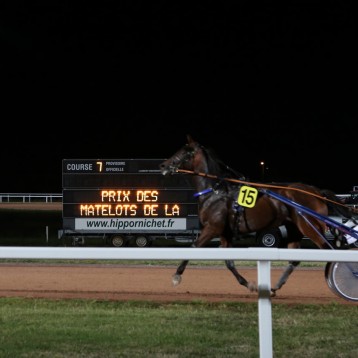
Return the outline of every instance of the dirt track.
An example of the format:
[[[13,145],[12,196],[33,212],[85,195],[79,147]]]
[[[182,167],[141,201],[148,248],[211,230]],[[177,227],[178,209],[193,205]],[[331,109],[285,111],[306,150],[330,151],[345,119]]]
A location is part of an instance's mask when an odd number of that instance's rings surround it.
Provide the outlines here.
[[[191,301],[195,300],[210,301],[257,302],[257,293],[251,293],[237,283],[231,273],[225,268],[200,268],[188,266],[183,276],[182,283],[176,287],[172,286],[171,279],[176,267],[155,267],[108,265],[74,265],[0,264],[0,297],[33,297],[63,299],[82,298],[86,299],[119,300]],[[325,281],[323,269],[311,269],[299,268],[292,275],[284,287],[278,293],[277,297],[272,298],[272,303],[287,303],[291,304],[308,303],[326,304],[334,302],[341,304],[358,305],[358,303],[347,301],[337,296],[330,290]],[[239,271],[249,280],[257,282],[257,270],[252,268],[244,268]],[[273,268],[271,280],[273,285],[283,270]]]

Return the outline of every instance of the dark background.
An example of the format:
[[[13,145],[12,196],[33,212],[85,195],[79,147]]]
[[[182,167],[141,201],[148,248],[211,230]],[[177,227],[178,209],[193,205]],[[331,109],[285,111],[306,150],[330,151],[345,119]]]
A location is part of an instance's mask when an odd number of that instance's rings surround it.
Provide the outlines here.
[[[81,158],[167,158],[184,144],[188,133],[202,144],[215,150],[224,162],[256,181],[299,181],[334,190],[338,193],[348,193],[358,182],[355,172],[357,127],[356,18],[352,1],[289,1],[281,3],[242,1],[208,2],[136,1],[67,2],[63,1],[12,1],[2,5],[0,10],[1,68],[1,119],[2,127],[0,192],[62,192],[62,159]],[[266,162],[263,176],[261,162]]]

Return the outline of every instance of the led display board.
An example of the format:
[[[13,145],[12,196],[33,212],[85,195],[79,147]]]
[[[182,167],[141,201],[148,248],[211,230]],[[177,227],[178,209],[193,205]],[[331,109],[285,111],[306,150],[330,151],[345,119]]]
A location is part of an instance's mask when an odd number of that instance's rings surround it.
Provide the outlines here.
[[[159,169],[159,165],[164,159],[64,159],[62,171],[63,197],[63,218],[183,218],[197,215],[197,200],[193,197],[194,191],[190,176],[181,174],[174,174],[168,177],[163,176]]]

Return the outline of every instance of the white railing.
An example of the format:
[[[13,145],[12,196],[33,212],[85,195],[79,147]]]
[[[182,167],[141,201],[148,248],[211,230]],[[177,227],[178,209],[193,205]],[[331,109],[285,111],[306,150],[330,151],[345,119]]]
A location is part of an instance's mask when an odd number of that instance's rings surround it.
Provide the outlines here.
[[[7,203],[20,202],[24,203],[29,202],[47,202],[45,203],[54,202],[62,202],[62,194],[54,193],[0,193],[0,203],[6,202]]]
[[[338,262],[358,262],[357,250],[327,250],[307,249],[303,250],[291,249],[263,248],[230,248],[224,249],[208,248],[121,248],[117,250],[110,248],[99,248],[25,247],[0,247],[0,259],[90,259],[99,260],[103,259],[114,260],[208,260],[228,260],[257,261],[258,273],[258,302],[260,358],[272,358],[273,354],[272,337],[272,321],[271,300],[270,296],[271,288],[271,261],[297,261]]]

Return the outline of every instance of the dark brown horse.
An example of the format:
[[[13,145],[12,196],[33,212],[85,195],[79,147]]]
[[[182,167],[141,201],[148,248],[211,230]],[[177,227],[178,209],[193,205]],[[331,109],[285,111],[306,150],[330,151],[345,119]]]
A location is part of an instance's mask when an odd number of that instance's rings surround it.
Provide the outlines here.
[[[201,145],[188,136],[188,143],[176,152],[173,156],[161,163],[160,168],[163,175],[167,175],[175,172],[192,173],[195,188],[198,192],[198,202],[199,218],[202,226],[200,234],[193,246],[198,247],[204,247],[212,238],[220,238],[221,247],[232,247],[234,239],[244,234],[285,225],[288,233],[288,248],[300,248],[300,243],[303,237],[308,236],[320,249],[329,249],[333,248],[324,236],[327,228],[325,222],[316,218],[303,214],[291,206],[259,190],[255,204],[250,207],[238,205],[237,200],[241,186],[246,183],[244,176],[234,171],[217,158],[214,153]],[[300,183],[277,185],[268,185],[271,191],[312,210],[320,215],[327,216],[329,203],[340,203],[334,193]],[[257,291],[256,283],[248,281],[238,273],[232,260],[226,260],[226,265],[236,278],[239,283],[252,291]],[[290,262],[275,286],[271,289],[273,297],[277,290],[281,288],[299,262]],[[173,284],[176,285],[180,283],[182,275],[189,261],[184,259],[179,265],[173,277]],[[339,207],[335,209],[336,213],[347,218],[353,216],[348,207]],[[329,198],[328,202],[325,198]]]

